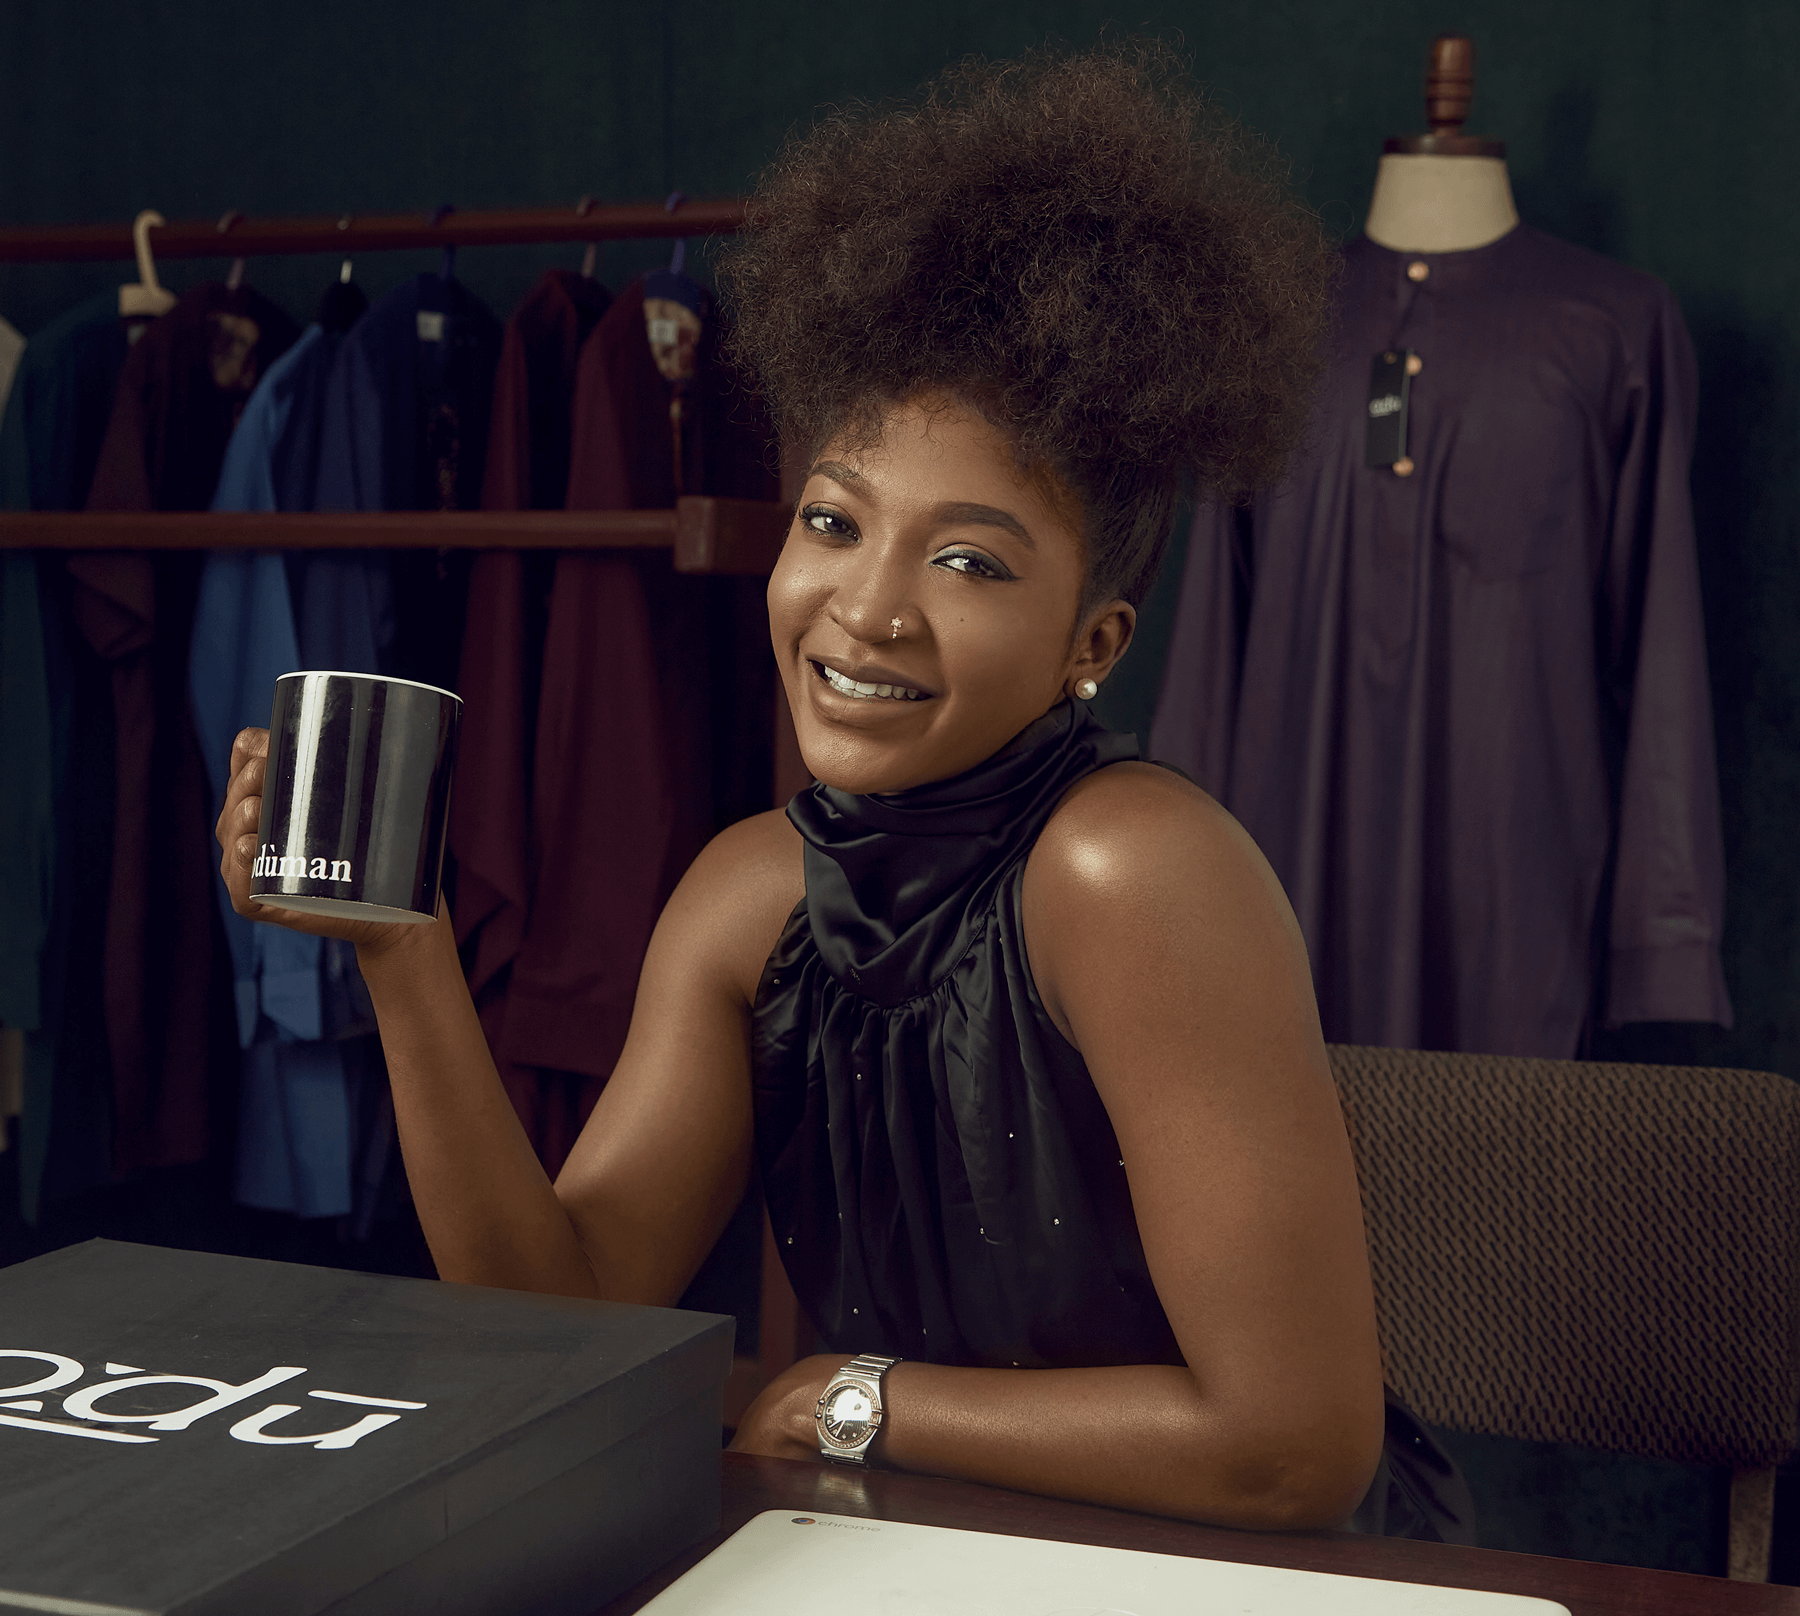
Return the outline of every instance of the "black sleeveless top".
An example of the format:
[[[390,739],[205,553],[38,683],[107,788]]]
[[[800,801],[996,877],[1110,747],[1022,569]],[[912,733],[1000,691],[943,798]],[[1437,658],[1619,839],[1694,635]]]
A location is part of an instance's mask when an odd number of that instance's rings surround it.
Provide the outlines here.
[[[1185,1362],[1148,1273],[1115,1134],[1083,1060],[1048,1018],[1028,966],[1020,904],[1026,857],[1068,787],[1096,768],[1137,756],[1135,739],[1110,733],[1081,706],[1064,702],[965,775],[889,796],[856,796],[819,784],[796,797],[787,812],[803,837],[806,891],[763,970],[752,1025],[756,1149],[773,1229],[795,1292],[830,1350],[975,1366],[1037,1368]],[[1448,1457],[1389,1394],[1387,1457],[1356,1522],[1365,1530],[1470,1542],[1468,1494]]]

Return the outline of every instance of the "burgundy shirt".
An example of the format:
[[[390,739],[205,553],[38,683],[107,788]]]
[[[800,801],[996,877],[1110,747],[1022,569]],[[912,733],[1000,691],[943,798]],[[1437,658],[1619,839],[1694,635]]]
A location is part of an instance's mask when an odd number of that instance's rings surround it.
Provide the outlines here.
[[[533,743],[496,751],[491,767],[513,771],[476,788],[506,816],[458,846],[485,845],[475,863],[476,883],[457,894],[457,924],[496,1062],[547,1170],[558,1169],[624,1046],[644,951],[667,894],[715,827],[714,712],[737,639],[737,581],[677,576],[666,553],[592,550],[558,554],[547,605]],[[676,500],[669,384],[657,370],[647,338],[642,281],[627,287],[593,326],[576,363],[566,506],[585,510],[670,508]],[[773,454],[716,364],[717,320],[709,318],[684,403],[683,492],[774,498]],[[462,692],[473,704],[485,696],[466,664]],[[529,674],[523,674],[505,708],[522,711]],[[520,573],[518,610],[531,605],[527,577]]]
[[[113,1067],[114,1167],[119,1174],[201,1160],[210,1146],[212,1091],[230,1078],[236,1056],[229,982],[213,889],[218,853],[212,833],[217,811],[191,722],[187,666],[202,553],[127,551],[74,553],[68,559],[75,623],[95,652],[111,663],[116,735],[116,801],[101,994]],[[179,511],[209,509],[232,428],[257,380],[300,334],[291,318],[253,290],[203,282],[147,327],[126,358],[88,500],[89,510]]]
[[[458,785],[450,812],[449,843],[457,868],[454,921],[478,1005],[490,990],[501,992],[522,938],[529,905],[529,788],[549,581],[554,558],[535,551],[496,550],[477,553],[472,565],[458,685],[465,701]],[[612,299],[603,284],[568,271],[551,269],[531,290],[505,326],[496,376],[481,504],[490,512],[563,508],[568,479],[576,367],[583,344]]]
[[[1282,880],[1308,942],[1324,1031],[1335,1042],[1572,1057],[1589,1022],[1732,1019],[1719,959],[1724,865],[1689,480],[1696,393],[1695,359],[1675,300],[1657,279],[1521,225],[1490,247],[1452,254],[1395,253],[1362,238],[1346,246],[1336,338],[1308,443],[1284,483],[1243,510],[1208,506],[1196,520],[1152,743],[1156,754],[1189,770],[1244,823]],[[1406,446],[1411,475],[1364,464],[1372,358],[1386,349],[1416,353]]]

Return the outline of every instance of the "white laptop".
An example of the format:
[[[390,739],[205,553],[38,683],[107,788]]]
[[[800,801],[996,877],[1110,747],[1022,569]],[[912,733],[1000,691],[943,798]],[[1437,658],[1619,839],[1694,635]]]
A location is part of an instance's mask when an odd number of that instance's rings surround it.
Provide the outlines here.
[[[1029,1616],[1466,1616],[1570,1616],[1565,1606],[1536,1598],[1285,1569],[843,1516],[762,1512],[642,1608],[642,1616]]]

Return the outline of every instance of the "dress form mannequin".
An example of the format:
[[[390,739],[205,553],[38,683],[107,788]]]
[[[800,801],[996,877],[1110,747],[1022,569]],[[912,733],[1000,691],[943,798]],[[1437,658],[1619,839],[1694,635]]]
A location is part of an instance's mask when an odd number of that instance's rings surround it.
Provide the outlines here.
[[[1473,96],[1474,46],[1465,36],[1442,36],[1431,44],[1426,81],[1426,108],[1431,134],[1386,140],[1364,229],[1369,239],[1392,250],[1438,253],[1464,251],[1488,245],[1519,223],[1510,188],[1503,143],[1461,134]]]

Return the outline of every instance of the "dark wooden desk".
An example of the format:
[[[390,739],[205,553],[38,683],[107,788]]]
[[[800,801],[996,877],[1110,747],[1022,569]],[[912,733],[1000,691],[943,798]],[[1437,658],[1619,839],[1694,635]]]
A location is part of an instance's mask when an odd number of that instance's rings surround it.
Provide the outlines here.
[[[1576,1616],[1743,1616],[1743,1612],[1800,1616],[1800,1589],[1533,1556],[1337,1533],[1263,1534],[1240,1532],[1053,1500],[961,1482],[882,1471],[862,1473],[815,1463],[724,1453],[722,1530],[602,1608],[595,1616],[629,1616],[751,1517],[767,1509],[850,1515],[1234,1561],[1522,1594],[1560,1601]]]

